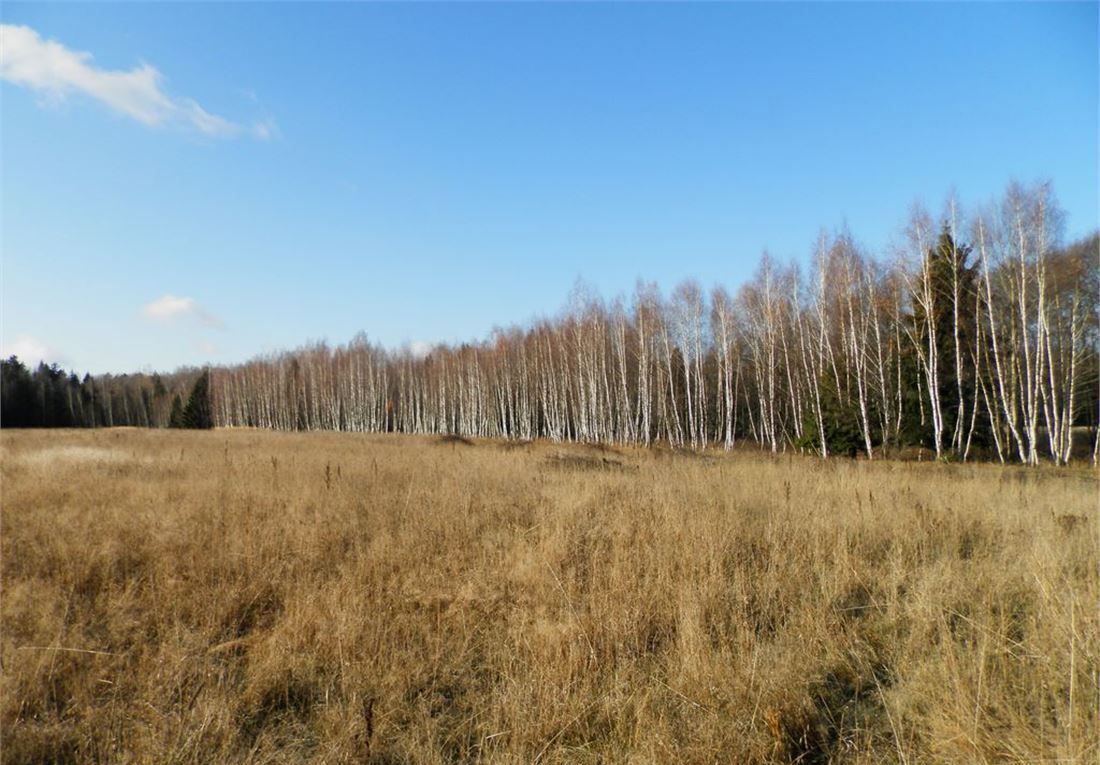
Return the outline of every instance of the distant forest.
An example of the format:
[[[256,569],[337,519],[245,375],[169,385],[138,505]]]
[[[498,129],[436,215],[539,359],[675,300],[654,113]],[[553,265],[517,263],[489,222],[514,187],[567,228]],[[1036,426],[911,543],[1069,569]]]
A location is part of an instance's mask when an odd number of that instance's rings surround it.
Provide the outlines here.
[[[16,357],[0,361],[0,425],[11,428],[63,427],[68,428],[110,427],[114,426],[207,428],[213,426],[209,405],[209,370],[186,369],[170,374],[131,374],[94,376],[87,374],[82,378],[55,365],[40,364],[31,370]]]
[[[0,421],[4,427],[215,426],[440,434],[710,448],[729,448],[746,441],[769,450],[876,457],[920,449],[942,459],[1065,463],[1077,455],[1097,459],[1097,422],[1100,415],[1100,238],[1096,235],[1064,246],[1059,239],[1062,216],[1048,184],[1013,185],[993,205],[965,218],[950,199],[937,219],[916,205],[908,217],[903,246],[875,257],[859,247],[850,232],[821,233],[807,269],[763,256],[755,274],[733,293],[685,281],[665,297],[654,284],[639,283],[631,296],[608,302],[579,288],[558,317],[498,331],[483,342],[436,347],[426,354],[381,348],[361,336],[338,348],[319,344],[237,365],[163,375],[117,375],[79,378],[53,366],[28,369],[14,357],[2,363]]]

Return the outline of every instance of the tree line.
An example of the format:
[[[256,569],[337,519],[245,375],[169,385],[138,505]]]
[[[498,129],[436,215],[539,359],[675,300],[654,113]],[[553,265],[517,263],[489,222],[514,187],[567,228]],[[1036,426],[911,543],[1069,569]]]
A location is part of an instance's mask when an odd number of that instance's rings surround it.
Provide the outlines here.
[[[1074,435],[1091,428],[1093,454],[1099,402],[1097,365],[1097,237],[1060,247],[1061,216],[1048,183],[1027,186],[1012,183],[997,202],[966,217],[951,199],[938,221],[917,205],[908,218],[902,245],[876,259],[863,250],[847,230],[819,236],[808,270],[763,256],[754,276],[732,294],[720,286],[708,292],[689,280],[664,297],[655,285],[640,282],[631,297],[607,301],[580,289],[559,317],[496,331],[485,342],[436,347],[424,355],[383,349],[361,337],[335,348],[320,344],[217,371],[211,385],[218,424],[297,430],[385,431],[670,445],[702,449],[751,441],[773,451],[796,449],[825,455],[862,453],[869,457],[920,447],[941,458],[985,457],[1034,464],[1044,458],[1063,464],[1074,454]]]
[[[13,355],[7,359],[0,359],[0,426],[20,428],[58,427],[81,428],[123,426],[152,427],[213,428],[209,397],[209,372],[205,370],[183,370],[169,375],[153,374],[103,375],[97,378],[87,373],[81,378],[56,364],[48,365],[41,361],[33,370]]]
[[[720,285],[707,292],[695,281],[682,282],[667,297],[652,283],[639,282],[631,295],[608,301],[580,287],[559,316],[497,331],[484,341],[432,348],[428,353],[385,349],[361,335],[342,346],[315,345],[210,371],[202,391],[213,425],[300,430],[316,429],[586,441],[695,448],[731,448],[746,441],[769,450],[877,457],[922,449],[940,459],[1065,463],[1078,453],[1097,459],[1097,422],[1100,417],[1099,239],[1096,234],[1067,246],[1061,243],[1062,215],[1049,184],[1011,184],[994,203],[966,215],[951,197],[936,220],[917,204],[908,217],[900,244],[881,254],[868,253],[847,229],[819,235],[807,267],[762,256],[754,275],[732,294]],[[127,424],[167,425],[170,412]]]

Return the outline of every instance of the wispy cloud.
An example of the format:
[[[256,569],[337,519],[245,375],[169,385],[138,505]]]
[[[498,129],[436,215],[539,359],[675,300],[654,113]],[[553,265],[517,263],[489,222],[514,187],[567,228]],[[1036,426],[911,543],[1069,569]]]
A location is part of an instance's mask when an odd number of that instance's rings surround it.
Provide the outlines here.
[[[143,63],[128,70],[109,70],[94,66],[92,53],[71,50],[55,40],[45,40],[33,29],[27,26],[0,24],[0,79],[37,91],[49,102],[61,102],[72,93],[81,93],[101,102],[117,112],[148,126],[185,125],[207,136],[228,138],[249,135],[260,140],[267,140],[276,134],[274,123],[269,119],[246,126],[209,112],[192,99],[172,96],[165,91],[163,75],[153,66]]]
[[[255,122],[250,129],[251,135],[256,139],[265,141],[270,140],[279,136],[278,126],[273,119],[269,118]]]
[[[142,311],[146,318],[156,321],[165,322],[188,319],[196,320],[206,326],[218,329],[224,329],[224,324],[220,319],[203,308],[192,297],[178,297],[170,294],[166,294],[144,305]]]
[[[3,343],[0,347],[0,357],[7,358],[15,355],[25,364],[33,366],[42,361],[49,363],[64,363],[67,359],[62,353],[36,338],[24,334],[17,336],[13,343]]]

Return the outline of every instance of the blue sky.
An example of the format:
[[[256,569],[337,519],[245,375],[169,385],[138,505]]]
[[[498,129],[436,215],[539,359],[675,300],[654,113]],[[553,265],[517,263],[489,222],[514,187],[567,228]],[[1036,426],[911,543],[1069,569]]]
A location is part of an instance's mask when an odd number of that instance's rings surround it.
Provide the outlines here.
[[[999,193],[1009,179],[1052,179],[1072,238],[1098,226],[1098,4],[384,4],[5,4],[1,7],[0,195],[4,350],[53,358],[80,371],[169,370],[183,364],[226,363],[320,339],[341,344],[361,330],[386,345],[480,338],[493,328],[557,312],[579,276],[607,296],[630,291],[639,276],[668,288],[687,277],[734,288],[751,274],[764,247],[778,257],[806,259],[818,229],[845,224],[872,251],[886,248],[916,199],[937,211],[949,189],[978,204]]]

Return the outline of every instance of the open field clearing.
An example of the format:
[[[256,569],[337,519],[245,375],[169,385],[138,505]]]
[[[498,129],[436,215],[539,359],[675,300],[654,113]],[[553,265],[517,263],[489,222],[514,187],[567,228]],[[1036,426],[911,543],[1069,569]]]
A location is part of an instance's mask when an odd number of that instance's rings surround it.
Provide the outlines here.
[[[774,458],[754,452],[694,454],[386,436],[101,430],[2,433],[2,756],[4,763],[462,763],[1095,762],[1098,756],[1097,682],[1100,665],[1097,474],[1094,470]]]

